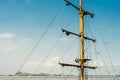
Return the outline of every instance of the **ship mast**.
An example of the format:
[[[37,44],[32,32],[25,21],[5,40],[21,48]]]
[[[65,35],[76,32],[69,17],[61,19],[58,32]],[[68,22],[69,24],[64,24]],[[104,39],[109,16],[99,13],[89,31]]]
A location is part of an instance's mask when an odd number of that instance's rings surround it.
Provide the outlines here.
[[[80,40],[80,60],[81,58],[80,62],[81,68],[81,73],[80,80],[84,80],[84,16],[82,8],[82,0],[80,0],[80,21],[79,19],[80,23],[80,29],[79,27],[80,31],[79,29],[81,35]]]
[[[82,5],[82,0],[80,0],[79,4],[80,2],[80,7],[78,7],[67,0],[65,0],[66,4],[66,5],[70,5],[79,11],[79,15],[80,19],[79,22],[80,20],[79,31],[80,33],[79,34],[63,29],[62,28],[62,32],[65,32],[68,37],[70,34],[80,37],[80,57],[76,59],[75,58],[76,63],[80,63],[77,65],[73,64],[61,63],[58,64],[62,65],[64,68],[64,66],[68,66],[80,68],[80,80],[85,80],[85,76],[84,72],[86,72],[84,70],[86,69],[84,68],[95,69],[97,68],[95,67],[93,67],[84,65],[85,62],[90,60],[92,59],[88,59],[84,58],[84,39],[89,40],[95,42],[96,42],[96,40],[85,36],[84,33],[84,16],[87,15],[89,15],[92,19],[94,16],[95,15],[87,11],[83,10]]]

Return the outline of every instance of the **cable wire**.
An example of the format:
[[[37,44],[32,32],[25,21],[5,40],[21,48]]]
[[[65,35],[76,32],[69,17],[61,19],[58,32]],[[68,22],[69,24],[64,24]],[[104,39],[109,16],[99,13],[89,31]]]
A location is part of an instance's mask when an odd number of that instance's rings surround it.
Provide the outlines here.
[[[98,26],[100,34],[103,42],[105,46],[104,46],[107,53],[110,60],[110,62],[112,66],[114,73],[115,75],[116,73],[116,71],[113,64],[112,59],[110,55],[109,51],[106,45],[105,41],[101,32],[100,26],[99,28]]]
[[[37,46],[38,46],[40,42],[43,38],[47,32],[48,30],[51,26],[60,12],[63,7],[64,6],[60,7],[60,9],[59,9],[54,17],[46,29],[43,33],[42,35],[35,45],[31,51],[25,59],[21,65],[18,70],[20,70],[24,65],[29,58],[35,50]]]
[[[104,65],[106,69],[105,69],[108,74],[110,74],[110,73],[104,60],[101,54],[97,52],[97,49],[96,52],[101,58]],[[99,51],[100,53],[100,50],[97,45],[96,43],[96,47]]]
[[[34,73],[36,73],[44,63],[47,59],[50,54],[51,54],[53,50],[56,46],[58,43],[60,39],[62,34],[61,34],[55,42],[51,49],[49,50],[46,56],[42,61],[38,67],[35,71]]]
[[[45,30],[42,35],[36,43],[33,48],[27,56],[23,62],[18,69],[17,72],[19,72],[27,61],[33,53],[39,44],[40,42],[46,34],[49,29],[52,25],[58,15],[64,6],[62,5],[58,10],[56,14],[53,18],[48,26]],[[14,78],[11,79],[14,80]]]

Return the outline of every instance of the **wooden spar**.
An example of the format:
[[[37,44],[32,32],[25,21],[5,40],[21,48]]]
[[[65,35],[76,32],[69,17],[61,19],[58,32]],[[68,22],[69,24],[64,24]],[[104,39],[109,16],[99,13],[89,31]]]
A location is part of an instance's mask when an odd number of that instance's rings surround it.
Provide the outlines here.
[[[70,31],[66,30],[62,28],[62,32],[65,32],[68,37],[71,33],[72,34],[75,35],[79,37],[81,37],[81,34],[74,33]],[[84,39],[90,40],[94,42],[96,42],[96,39],[94,39],[84,36]]]
[[[62,67],[69,66],[74,67],[81,68],[81,65],[71,64],[63,63],[59,63]],[[85,66],[84,67],[84,68],[95,69],[98,67]]]

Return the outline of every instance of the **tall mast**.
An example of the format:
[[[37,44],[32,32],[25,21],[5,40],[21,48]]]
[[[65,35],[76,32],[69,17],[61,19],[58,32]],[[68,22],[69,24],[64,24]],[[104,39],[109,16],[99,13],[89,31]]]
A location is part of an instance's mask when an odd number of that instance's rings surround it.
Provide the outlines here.
[[[80,80],[84,80],[84,16],[82,8],[82,0],[80,0],[80,30],[79,30],[81,35],[80,40],[80,61],[81,69],[81,73]]]
[[[85,76],[84,71],[85,68],[94,69],[96,69],[96,67],[93,67],[84,65],[85,62],[90,60],[92,59],[88,59],[84,58],[84,39],[87,40],[89,40],[93,42],[96,42],[96,40],[85,36],[84,33],[84,16],[87,15],[89,15],[92,19],[94,15],[94,14],[91,13],[82,9],[82,0],[80,0],[79,4],[80,2],[80,7],[78,7],[70,2],[71,1],[65,0],[66,4],[66,5],[70,5],[79,11],[80,14],[79,15],[80,21],[79,19],[80,23],[79,30],[80,33],[79,34],[63,29],[62,28],[62,32],[65,32],[68,37],[70,34],[80,37],[80,57],[76,59],[75,58],[76,63],[80,63],[78,65],[74,64],[60,63],[59,64],[63,66],[64,68],[64,66],[68,66],[80,68],[80,80],[85,80]]]

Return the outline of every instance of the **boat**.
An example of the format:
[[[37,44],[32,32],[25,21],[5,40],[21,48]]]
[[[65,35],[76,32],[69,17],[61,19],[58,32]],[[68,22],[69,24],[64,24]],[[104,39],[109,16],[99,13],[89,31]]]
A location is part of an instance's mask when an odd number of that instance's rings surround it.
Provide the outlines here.
[[[69,63],[67,63],[60,61],[59,64],[60,65],[63,67],[74,67],[78,69],[80,73],[78,74],[79,76],[79,80],[87,80],[90,75],[88,75],[88,74],[87,70],[90,69],[90,70],[94,70],[98,68],[99,68],[99,66],[93,65],[88,65],[88,63],[92,61],[92,59],[87,57],[86,58],[85,46],[86,48],[85,44],[85,40],[86,41],[93,43],[93,44],[96,43],[97,40],[91,37],[85,35],[85,31],[84,27],[85,23],[84,24],[85,18],[84,19],[85,15],[87,17],[94,18],[95,14],[92,13],[87,10],[84,10],[83,7],[83,0],[80,0],[80,7],[79,7],[75,5],[71,2],[68,0],[64,0],[66,4],[66,6],[71,6],[78,11],[80,20],[79,23],[80,23],[79,28],[79,33],[74,32],[67,30],[63,28],[60,30],[68,36],[70,35],[74,35],[74,36],[79,38],[81,40],[79,41],[80,43],[79,47],[80,46],[79,50],[80,54],[79,52],[79,57],[76,58],[74,62],[75,62],[75,64]],[[17,72],[18,75],[23,73],[20,72],[20,71],[23,66],[27,60],[31,55],[32,52],[33,54],[33,52],[37,45],[36,44],[35,46],[28,56],[18,70],[18,74]],[[44,62],[47,58],[45,58],[38,68],[37,68],[35,72],[38,71],[39,68]],[[117,76],[114,76],[110,77],[112,76],[107,76],[107,78],[109,77],[111,79],[115,79],[113,78]],[[98,77],[106,77],[104,76],[99,76],[98,74]],[[95,76],[91,75],[92,77],[96,77]],[[40,42],[38,40],[37,44]],[[42,75],[47,75],[43,73]],[[23,75],[21,76],[25,76],[27,74]],[[119,73],[118,76],[116,77],[119,77]],[[47,31],[46,29],[45,33]],[[46,78],[49,79],[49,78],[50,77]],[[28,73],[27,76],[28,75],[29,75]],[[69,76],[71,76],[70,74]],[[11,79],[13,80],[13,78]],[[55,48],[55,45],[54,46]],[[51,50],[50,51],[51,53]]]
[[[75,59],[75,62],[79,64],[76,65],[76,64],[60,63],[62,62],[58,63],[63,67],[68,66],[75,67],[80,69],[80,80],[86,80],[85,77],[85,68],[91,69],[95,69],[98,67],[92,66],[88,66],[84,64],[87,62],[92,60],[90,59],[88,59],[84,57],[85,53],[84,46],[84,40],[88,40],[94,42],[96,42],[96,39],[93,39],[88,37],[84,35],[84,16],[89,15],[92,19],[94,16],[94,14],[84,10],[82,7],[82,0],[80,0],[80,7],[75,6],[75,5],[67,0],[65,0],[67,6],[71,6],[78,10],[79,11],[80,19],[80,29],[78,34],[64,29],[62,29],[62,32],[66,32],[65,33],[67,36],[72,35],[74,35],[80,38],[80,57]]]

